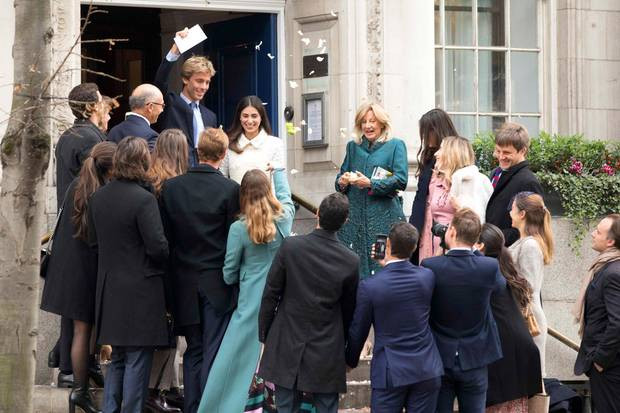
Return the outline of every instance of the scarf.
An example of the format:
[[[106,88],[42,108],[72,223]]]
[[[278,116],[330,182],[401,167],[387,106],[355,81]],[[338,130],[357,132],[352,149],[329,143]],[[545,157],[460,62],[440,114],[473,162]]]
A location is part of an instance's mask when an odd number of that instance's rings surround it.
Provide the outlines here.
[[[579,329],[579,337],[583,336],[585,318],[584,315],[586,290],[594,277],[603,267],[609,263],[620,260],[620,249],[616,248],[609,248],[600,253],[590,268],[588,274],[583,278],[579,294],[571,312],[574,317],[574,322],[580,324]]]

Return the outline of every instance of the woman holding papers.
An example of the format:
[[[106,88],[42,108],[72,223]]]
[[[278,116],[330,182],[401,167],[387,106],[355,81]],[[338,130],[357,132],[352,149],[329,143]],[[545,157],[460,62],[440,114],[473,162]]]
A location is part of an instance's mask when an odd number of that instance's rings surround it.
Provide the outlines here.
[[[375,242],[377,234],[387,234],[393,222],[404,220],[402,201],[398,193],[406,188],[408,177],[407,145],[400,139],[391,137],[391,126],[389,116],[381,106],[375,103],[365,103],[358,109],[355,119],[356,138],[348,143],[345,158],[336,179],[335,185],[337,190],[347,195],[350,203],[349,219],[338,233],[338,238],[360,256],[360,278],[366,278],[380,268],[370,257],[371,246]]]

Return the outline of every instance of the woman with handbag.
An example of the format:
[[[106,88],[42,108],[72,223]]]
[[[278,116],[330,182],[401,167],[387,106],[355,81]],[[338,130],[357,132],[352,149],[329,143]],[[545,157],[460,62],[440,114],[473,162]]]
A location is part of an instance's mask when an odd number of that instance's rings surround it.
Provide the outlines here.
[[[219,413],[242,412],[248,402],[248,392],[258,384],[254,382],[256,368],[260,355],[260,343],[258,339],[258,315],[266,278],[274,256],[283,240],[290,233],[295,212],[285,170],[277,169],[273,171],[274,195],[270,180],[262,170],[254,169],[245,173],[240,185],[240,202],[241,212],[240,219],[231,225],[228,236],[223,276],[227,284],[239,284],[238,306],[233,313],[216,357],[213,363],[198,411],[202,413]]]
[[[508,250],[504,245],[505,240],[500,228],[486,222],[483,226],[479,241],[475,247],[486,256],[496,258],[502,274],[506,280],[506,287],[491,296],[491,307],[501,340],[503,358],[488,366],[488,384],[486,406],[486,413],[517,413],[528,412],[528,398],[540,392],[542,381],[538,349],[534,342],[523,317],[531,302],[532,290],[529,284],[517,271]]]
[[[63,202],[58,223],[53,235],[53,252],[49,259],[45,283],[42,295],[41,309],[63,316],[73,321],[73,338],[71,348],[71,359],[74,377],[74,386],[69,401],[71,412],[78,406],[88,413],[99,412],[88,391],[89,371],[89,358],[94,358],[94,342],[91,343],[91,333],[95,318],[95,294],[97,275],[97,258],[86,242],[89,229],[87,219],[88,198],[109,180],[113,156],[116,150],[116,144],[112,142],[102,142],[95,145],[83,165],[77,178],[70,184]]]
[[[547,335],[547,320],[542,307],[541,291],[544,277],[544,266],[550,263],[553,256],[554,242],[551,227],[551,216],[544,203],[543,199],[540,195],[530,192],[521,192],[515,195],[510,212],[513,227],[519,230],[520,238],[508,248],[520,275],[527,279],[533,289],[533,296],[531,304],[531,309],[536,320],[540,333],[533,338],[539,350],[542,376],[545,377],[545,351]]]

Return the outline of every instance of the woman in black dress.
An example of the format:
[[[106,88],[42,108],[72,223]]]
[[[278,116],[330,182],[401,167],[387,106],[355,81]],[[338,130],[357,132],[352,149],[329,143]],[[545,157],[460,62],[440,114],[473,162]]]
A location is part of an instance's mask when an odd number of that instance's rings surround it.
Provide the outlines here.
[[[42,296],[41,309],[57,314],[72,320],[74,332],[71,349],[71,359],[74,377],[74,388],[70,397],[70,406],[80,406],[85,412],[98,412],[88,392],[88,375],[89,357],[92,353],[91,332],[95,317],[95,293],[97,273],[97,257],[86,243],[88,231],[87,218],[87,200],[96,190],[108,181],[116,144],[111,142],[102,142],[95,145],[83,165],[77,178],[70,184],[63,202],[58,225],[53,238],[53,248]]]
[[[491,298],[491,308],[500,334],[503,358],[488,366],[487,413],[509,412],[514,413],[527,412],[528,398],[542,391],[542,380],[538,349],[534,343],[523,316],[532,296],[532,290],[527,280],[519,275],[508,251],[503,234],[499,228],[486,222],[483,226],[479,242],[474,246],[486,256],[498,258],[500,270],[506,279],[506,286],[503,290],[494,292]]]

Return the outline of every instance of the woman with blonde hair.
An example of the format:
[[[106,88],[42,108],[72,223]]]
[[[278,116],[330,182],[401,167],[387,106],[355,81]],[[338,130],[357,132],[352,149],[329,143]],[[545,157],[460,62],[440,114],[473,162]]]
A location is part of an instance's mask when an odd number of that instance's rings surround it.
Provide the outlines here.
[[[407,149],[403,140],[391,137],[391,121],[385,110],[376,103],[365,103],[358,109],[355,119],[355,138],[347,144],[345,157],[335,181],[336,189],[347,195],[350,204],[349,219],[338,233],[338,238],[360,256],[360,275],[362,279],[371,275],[381,267],[370,257],[370,250],[378,234],[387,234],[393,222],[404,220],[401,198],[398,193],[406,188],[408,177]]]
[[[533,338],[539,350],[542,375],[545,376],[545,352],[547,333],[547,320],[542,307],[541,291],[544,277],[544,265],[549,265],[553,257],[554,243],[551,227],[551,216],[540,195],[530,192],[520,192],[514,198],[510,213],[513,227],[519,231],[520,236],[518,240],[508,248],[520,274],[528,281],[532,288],[533,294],[531,305],[533,313],[541,333]]]
[[[188,168],[188,148],[187,139],[184,133],[179,129],[167,129],[161,132],[156,142],[155,148],[152,155],[152,162],[148,174],[149,177],[152,181],[156,196],[159,196],[163,183],[168,179],[186,173]]]
[[[258,314],[266,278],[274,256],[284,238],[290,234],[295,211],[284,168],[273,170],[274,195],[270,180],[263,170],[253,169],[244,174],[240,188],[240,219],[231,225],[228,236],[223,276],[227,284],[239,284],[238,306],[233,313],[216,357],[213,363],[198,412],[218,413],[239,412],[245,411],[249,391],[260,355],[260,344],[258,340]]]
[[[442,250],[441,239],[432,233],[432,228],[435,222],[446,226],[451,220],[454,214],[458,209],[467,207],[476,212],[483,223],[487,203],[492,193],[493,189],[488,177],[480,173],[475,165],[475,156],[470,142],[463,137],[453,136],[444,138],[439,149],[435,154],[436,161],[435,168],[431,179],[425,212],[424,226],[421,234],[419,246],[419,256],[420,262],[425,258],[440,254]]]

